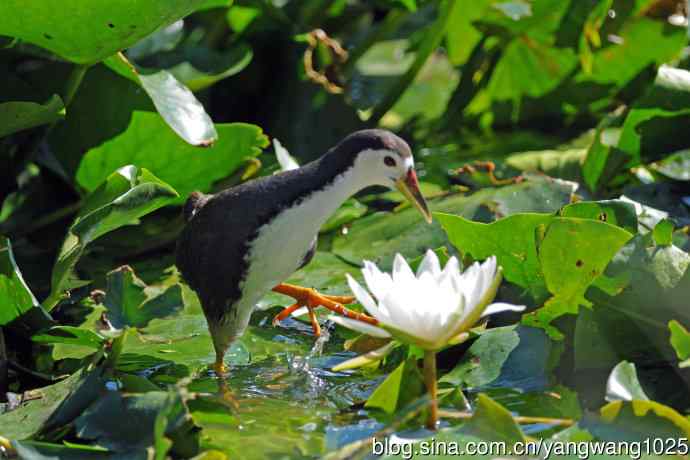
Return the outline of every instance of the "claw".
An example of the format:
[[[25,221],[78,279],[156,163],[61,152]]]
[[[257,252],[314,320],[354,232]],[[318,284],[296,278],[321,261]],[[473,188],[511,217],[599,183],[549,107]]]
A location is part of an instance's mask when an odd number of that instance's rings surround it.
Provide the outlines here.
[[[346,317],[359,320],[374,325],[378,324],[377,320],[365,314],[353,311],[342,305],[352,303],[356,300],[354,296],[337,296],[320,294],[314,289],[287,284],[281,284],[272,289],[273,291],[286,295],[295,299],[296,303],[286,308],[277,315],[273,320],[273,325],[277,325],[281,321],[298,309],[302,307],[307,307],[309,311],[309,316],[314,334],[316,337],[320,336],[321,332],[320,326],[314,312],[315,308],[322,306],[334,312]]]

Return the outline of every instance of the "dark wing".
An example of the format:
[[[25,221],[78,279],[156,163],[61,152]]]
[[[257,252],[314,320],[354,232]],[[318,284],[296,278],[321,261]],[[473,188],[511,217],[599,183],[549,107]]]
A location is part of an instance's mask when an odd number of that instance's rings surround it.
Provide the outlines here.
[[[194,210],[178,241],[176,263],[186,282],[198,293],[207,316],[219,318],[225,313],[224,308],[241,297],[240,285],[248,268],[245,256],[260,227],[270,221],[280,210],[290,207],[311,191],[321,187],[331,174],[325,174],[317,160],[301,168],[272,176],[263,177],[226,190],[205,200],[203,206],[192,206]],[[304,258],[306,264],[312,256],[316,244]]]

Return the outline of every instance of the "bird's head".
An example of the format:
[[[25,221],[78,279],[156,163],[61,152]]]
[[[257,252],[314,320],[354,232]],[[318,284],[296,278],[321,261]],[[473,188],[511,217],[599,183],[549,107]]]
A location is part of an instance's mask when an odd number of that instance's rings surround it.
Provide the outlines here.
[[[380,185],[392,188],[397,188],[423,215],[427,222],[431,223],[431,214],[427,204],[419,188],[419,184],[414,167],[414,159],[409,145],[402,139],[389,131],[377,129],[368,129],[354,132],[348,136],[331,151],[342,160],[347,160],[354,170],[354,175],[365,185]]]

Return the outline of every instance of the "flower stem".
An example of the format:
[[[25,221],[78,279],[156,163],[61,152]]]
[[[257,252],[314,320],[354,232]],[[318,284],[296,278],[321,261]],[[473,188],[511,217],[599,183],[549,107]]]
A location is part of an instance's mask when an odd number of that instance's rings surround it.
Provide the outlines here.
[[[436,361],[436,352],[426,350],[424,354],[424,373],[425,383],[431,400],[430,403],[430,410],[427,422],[427,428],[431,430],[436,430],[437,427],[438,417],[437,378]]]

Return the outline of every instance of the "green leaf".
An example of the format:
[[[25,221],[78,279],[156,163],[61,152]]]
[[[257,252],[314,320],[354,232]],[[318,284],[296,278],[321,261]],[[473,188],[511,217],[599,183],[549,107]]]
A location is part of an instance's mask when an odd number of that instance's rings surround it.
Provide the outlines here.
[[[198,149],[183,142],[168,129],[163,121],[155,114],[147,112],[135,112],[126,131],[88,152],[80,163],[77,175],[77,182],[88,190],[92,190],[114,170],[128,164],[135,163],[138,167],[146,168],[176,189],[183,198],[194,190],[209,191],[214,182],[227,176],[234,171],[249,157],[253,157],[259,154],[262,148],[268,146],[268,140],[259,127],[242,123],[223,124],[217,125],[219,140],[209,149]]]
[[[577,57],[571,49],[554,48],[530,38],[512,40],[504,51],[500,61],[496,66],[488,87],[491,98],[496,101],[513,101],[517,108],[522,98],[527,97],[537,98],[545,95],[550,91],[556,88],[559,83],[574,70],[577,65]]]
[[[0,327],[8,324],[32,308],[40,308],[40,305],[34,296],[24,280],[14,257],[10,240],[5,238],[0,237]]]
[[[510,412],[502,406],[483,393],[480,393],[477,398],[476,407],[474,414],[458,431],[461,433],[487,440],[502,441],[506,442],[508,446],[512,446],[517,442],[524,442],[525,436],[520,428],[514,420]]]
[[[346,235],[340,234],[335,236],[333,243],[333,253],[359,266],[364,258],[378,263],[383,269],[389,267],[396,252],[409,259],[421,255],[429,248],[437,248],[447,243],[448,239],[442,227],[436,221],[429,225],[423,220],[416,209],[408,208],[395,214],[383,213],[375,213],[355,221]],[[535,178],[519,184],[499,188],[483,189],[469,196],[454,194],[440,199],[430,200],[429,205],[432,211],[453,214],[461,214],[464,218],[486,221],[520,212],[554,212],[569,201],[574,187],[570,183],[556,180]]]
[[[131,268],[127,266],[123,266],[109,273],[106,278],[107,285],[106,290],[105,305],[107,309],[108,318],[113,326],[118,329],[122,329],[126,327],[143,328],[153,319],[166,317],[177,313],[183,306],[181,290],[180,285],[174,285],[170,287],[161,294],[150,298],[145,293],[146,285],[136,276]]]
[[[132,0],[123,0],[102,5],[98,8],[81,0],[66,0],[57,7],[47,0],[5,0],[0,6],[0,34],[19,38],[54,52],[62,57],[77,63],[93,63],[103,59],[135,43],[161,26],[171,23],[191,13],[206,0],[154,0],[143,2]]]
[[[101,347],[105,339],[99,334],[91,330],[81,328],[72,326],[54,326],[46,331],[36,334],[31,337],[32,341],[39,343],[60,343],[74,345],[79,345],[97,349]]]
[[[188,143],[194,146],[205,147],[213,144],[217,140],[218,135],[211,119],[206,112],[203,106],[196,98],[189,88],[182,84],[170,73],[164,70],[152,71],[145,69],[138,69],[126,59],[122,52],[107,59],[105,63],[122,75],[137,83],[144,89],[151,99],[158,112],[172,130]]]
[[[506,157],[505,163],[508,165],[521,171],[540,171],[552,177],[557,177],[570,180],[579,180],[581,175],[581,166],[586,156],[586,150],[579,148],[574,149],[560,150],[529,151],[512,154]]]
[[[667,324],[671,334],[670,341],[675,351],[678,358],[684,362],[680,364],[680,367],[686,367],[689,361],[687,361],[690,357],[690,332],[681,324],[677,320],[672,320]]]
[[[603,200],[594,202],[588,201],[579,202],[567,205],[558,212],[561,217],[568,217],[590,219],[601,221],[620,227],[632,234],[636,234],[638,229],[638,222],[635,208],[631,203],[620,200]]]
[[[119,392],[108,392],[79,416],[74,422],[79,438],[94,440],[100,445],[116,451],[128,451],[153,446],[158,456],[161,450],[165,453],[170,445],[163,440],[164,436],[173,438],[180,444],[184,443],[183,435],[190,436],[191,450],[186,446],[184,456],[189,457],[195,455],[194,450],[198,450],[198,440],[193,432],[193,426],[181,390],[173,388],[169,392],[155,391],[139,394],[126,395]]]
[[[152,69],[160,69],[159,72],[168,72],[192,91],[196,92],[209,87],[215,83],[238,73],[247,67],[253,58],[253,51],[248,45],[241,43],[221,52],[198,45],[186,45],[181,48],[156,55],[141,61],[140,72],[144,74],[156,72]]]
[[[539,227],[547,225],[553,220],[553,216],[548,214],[518,214],[504,218],[489,224],[473,222],[462,217],[447,214],[435,213],[434,218],[438,220],[446,232],[451,243],[460,251],[471,255],[474,259],[482,260],[493,255],[497,256],[497,264],[503,267],[504,278],[509,281],[528,290],[535,299],[546,299],[546,285],[542,274],[538,257],[534,233]]]
[[[607,265],[620,248],[631,238],[632,234],[623,229],[604,222],[585,219],[567,218],[556,217],[546,228],[538,243],[539,259],[547,288],[553,295],[541,309],[523,316],[523,323],[530,325],[545,328],[553,338],[562,338],[562,334],[548,324],[553,320],[565,314],[577,314],[579,305],[590,306],[590,302],[585,299],[584,294],[593,281],[602,274]]]
[[[690,117],[690,71],[663,66],[659,70],[654,84],[643,96],[638,99],[626,116],[623,126],[618,147],[628,155],[633,166],[648,158],[654,160],[684,148],[688,142],[684,136],[675,135],[679,126],[684,126]]]
[[[459,364],[452,370],[441,378],[438,382],[457,386],[472,388],[480,387],[492,383],[499,377],[502,368],[511,353],[520,343],[520,339],[515,327],[494,328],[485,332],[474,342],[463,356]]]
[[[109,175],[105,181],[85,199],[83,206],[69,230],[52,272],[51,293],[43,305],[50,309],[55,306],[66,290],[85,284],[74,276],[73,269],[88,244],[101,236],[122,226],[131,224],[141,217],[169,203],[178,196],[175,190],[145,169],[140,170],[130,165],[121,168]]]
[[[673,238],[674,224],[668,219],[663,219],[656,224],[652,232],[653,237],[655,242],[658,246],[669,246],[673,244]]]
[[[0,138],[15,132],[58,121],[64,117],[64,105],[61,98],[55,94],[43,104],[35,102],[23,101],[0,102]]]
[[[632,440],[642,440],[650,438],[677,438],[690,436],[690,421],[671,408],[654,401],[645,401],[636,400],[632,401],[613,401],[601,408],[601,416],[604,421],[616,428],[616,439],[620,439],[621,430],[625,430],[625,439]],[[600,436],[596,431],[592,431],[595,436],[603,437],[606,441],[607,437]]]
[[[110,452],[105,449],[92,446],[78,445],[72,443],[56,444],[38,441],[27,441],[13,441],[12,445],[17,452],[19,458],[30,460],[50,460],[54,459],[69,460],[118,460],[127,458],[133,460],[146,460],[149,458],[147,452],[143,450],[126,452],[126,455],[120,455]]]
[[[455,8],[451,10],[451,14],[449,26],[446,35],[446,41],[450,62],[456,66],[463,64],[468,58],[472,50],[482,37],[482,35],[472,24],[475,20],[480,19],[491,2],[490,0],[476,0],[465,5],[464,8]]]
[[[368,207],[352,197],[343,203],[338,209],[324,224],[319,231],[324,233],[341,228],[341,227],[354,221],[366,214]]]
[[[365,407],[380,409],[389,414],[393,414],[396,410],[401,408],[418,398],[424,393],[424,381],[417,364],[417,359],[410,358],[399,365],[394,371],[389,374],[383,382],[379,385],[366,402]]]
[[[619,280],[622,288],[611,294],[593,286],[587,293],[587,297],[594,305],[593,311],[585,310],[578,317],[575,330],[575,370],[599,369],[608,371],[622,360],[639,361],[641,356],[654,362],[663,360],[673,362],[678,358],[669,341],[669,321],[676,320],[684,324],[690,323],[690,315],[687,309],[687,300],[690,296],[690,255],[675,246],[656,247],[650,235],[638,235],[622,248],[610,263],[604,275]]]
[[[76,372],[66,379],[55,384],[41,388],[41,398],[35,399],[27,398],[28,402],[14,410],[0,415],[0,435],[10,439],[18,440],[27,438],[36,434],[62,428],[80,414],[105,391],[105,382],[100,369],[89,372],[85,370]]]
[[[629,82],[647,67],[651,65],[659,65],[671,60],[680,53],[686,42],[686,34],[684,28],[670,25],[667,21],[653,19],[648,17],[641,16],[626,20],[616,34],[621,39],[616,43],[610,43],[593,54],[591,78],[598,83],[623,85]]]
[[[635,366],[634,364],[626,361],[622,361],[613,369],[607,381],[606,400],[610,402],[618,400],[626,401],[639,400],[649,400],[649,398],[645,393],[638,379]]]
[[[669,178],[680,181],[690,181],[690,150],[682,150],[674,153],[661,160],[650,165],[652,169]]]

